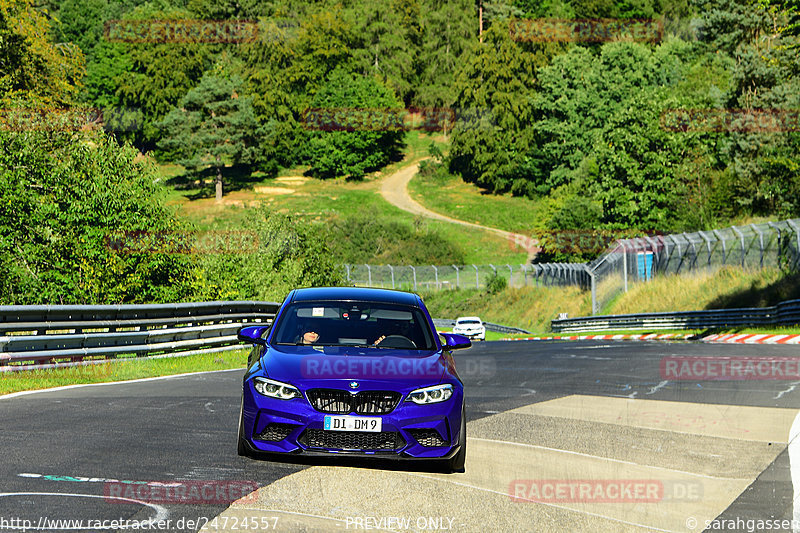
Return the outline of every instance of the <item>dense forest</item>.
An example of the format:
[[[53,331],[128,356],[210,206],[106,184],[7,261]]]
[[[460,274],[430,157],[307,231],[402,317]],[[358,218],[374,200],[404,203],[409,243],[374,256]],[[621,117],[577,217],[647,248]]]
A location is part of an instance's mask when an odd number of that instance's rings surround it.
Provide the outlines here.
[[[40,280],[38,272],[65,272],[43,267],[52,260],[42,245],[60,247],[59,261],[100,271],[103,252],[87,244],[96,217],[107,226],[133,230],[171,226],[174,217],[161,207],[154,171],[140,160],[141,153],[216,177],[222,195],[222,169],[230,166],[274,176],[280,169],[305,165],[313,177],[358,179],[396,158],[403,148],[402,127],[309,128],[309,110],[448,110],[442,123],[451,146],[427,172],[452,173],[493,193],[509,193],[552,202],[547,229],[630,228],[652,231],[706,229],[743,217],[790,217],[800,213],[798,0],[497,0],[388,0],[374,4],[349,0],[0,0],[0,286],[0,295],[32,293],[43,302],[52,296],[35,289],[57,282],[75,284],[76,301],[185,298],[225,296],[222,271],[201,282],[174,257],[134,266],[135,256],[125,257],[99,277],[78,268],[64,280]],[[531,20],[544,20],[638,21],[649,29],[644,36],[630,24],[596,38],[531,36]],[[320,274],[298,258],[284,280],[288,285],[307,275],[333,280],[328,264]],[[68,127],[89,117],[102,125],[100,132]],[[132,277],[128,288],[110,288],[129,271]],[[283,221],[272,220],[269,231],[293,229]]]

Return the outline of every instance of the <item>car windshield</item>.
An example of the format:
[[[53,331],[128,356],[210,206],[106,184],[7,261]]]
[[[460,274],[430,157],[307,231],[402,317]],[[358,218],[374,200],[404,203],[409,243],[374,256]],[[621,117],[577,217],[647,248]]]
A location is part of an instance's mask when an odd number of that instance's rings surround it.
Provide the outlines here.
[[[285,309],[276,325],[276,332],[272,340],[274,344],[284,345],[351,346],[382,348],[430,350],[436,349],[433,334],[421,310],[416,307],[386,303],[364,302],[303,301],[291,304]]]
[[[480,324],[480,321],[472,319],[468,320],[460,320],[456,323],[460,325],[471,324]]]

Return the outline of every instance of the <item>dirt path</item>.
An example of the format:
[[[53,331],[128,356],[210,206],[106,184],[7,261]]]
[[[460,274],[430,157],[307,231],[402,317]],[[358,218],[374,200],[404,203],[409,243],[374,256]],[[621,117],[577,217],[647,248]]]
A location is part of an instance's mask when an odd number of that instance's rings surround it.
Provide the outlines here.
[[[419,169],[419,164],[415,163],[385,178],[381,185],[381,194],[388,202],[403,210],[416,215],[466,226],[494,233],[514,243],[527,251],[528,256],[526,262],[530,263],[539,251],[538,241],[527,236],[456,219],[431,211],[412,199],[408,192],[407,185]]]

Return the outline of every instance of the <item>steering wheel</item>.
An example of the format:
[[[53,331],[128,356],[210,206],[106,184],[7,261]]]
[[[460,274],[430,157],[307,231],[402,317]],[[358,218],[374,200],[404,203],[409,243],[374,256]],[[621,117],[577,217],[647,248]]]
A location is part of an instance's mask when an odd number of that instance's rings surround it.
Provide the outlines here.
[[[377,346],[384,347],[389,347],[402,349],[404,348],[413,349],[417,348],[416,344],[410,339],[402,335],[389,335],[384,338]]]

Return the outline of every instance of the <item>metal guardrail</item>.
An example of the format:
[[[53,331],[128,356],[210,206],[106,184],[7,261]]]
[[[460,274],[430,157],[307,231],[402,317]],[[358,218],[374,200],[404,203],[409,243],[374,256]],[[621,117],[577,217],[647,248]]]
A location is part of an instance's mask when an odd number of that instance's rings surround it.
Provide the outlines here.
[[[487,322],[483,322],[484,325],[487,331],[491,331],[503,333],[515,333],[530,334],[530,332],[523,329]],[[433,318],[434,325],[438,328],[452,328],[455,324],[455,319],[439,319]]]
[[[123,356],[184,355],[222,351],[240,348],[236,333],[241,324],[255,322],[270,322],[279,308],[279,303],[252,301],[218,301],[212,302],[162,304],[102,305],[0,306],[0,372],[41,368],[52,368],[98,363]]]
[[[789,300],[772,307],[728,309],[682,312],[668,312],[582,317],[552,320],[551,325],[552,332],[563,333],[586,331],[654,329],[706,329],[724,327],[751,326],[783,326],[800,324],[800,300]]]

